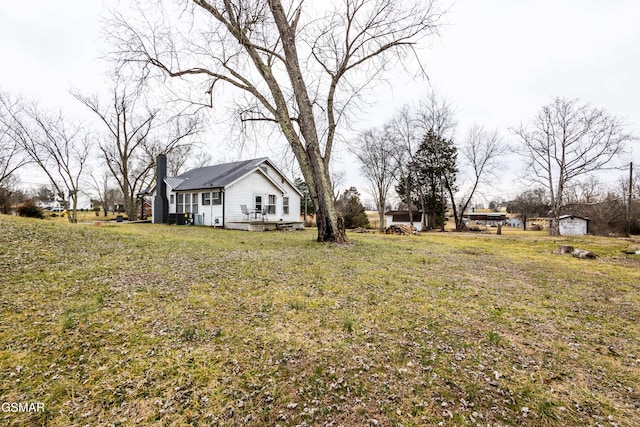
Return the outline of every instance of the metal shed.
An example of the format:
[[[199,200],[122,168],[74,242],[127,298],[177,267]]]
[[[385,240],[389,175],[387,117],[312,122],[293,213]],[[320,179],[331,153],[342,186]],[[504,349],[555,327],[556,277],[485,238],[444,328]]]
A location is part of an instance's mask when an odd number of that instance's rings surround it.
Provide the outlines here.
[[[588,232],[588,225],[589,219],[587,218],[575,215],[563,215],[559,217],[559,229],[560,235],[586,235]]]

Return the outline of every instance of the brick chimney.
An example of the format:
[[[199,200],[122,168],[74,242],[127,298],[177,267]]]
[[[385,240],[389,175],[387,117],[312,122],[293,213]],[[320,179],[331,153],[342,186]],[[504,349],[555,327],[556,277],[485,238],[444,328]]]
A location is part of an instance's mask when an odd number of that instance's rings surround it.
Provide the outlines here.
[[[164,180],[167,175],[167,158],[165,154],[158,154],[156,161],[156,194],[154,200],[153,223],[168,223],[168,213],[169,211],[168,200],[166,192],[166,184]]]

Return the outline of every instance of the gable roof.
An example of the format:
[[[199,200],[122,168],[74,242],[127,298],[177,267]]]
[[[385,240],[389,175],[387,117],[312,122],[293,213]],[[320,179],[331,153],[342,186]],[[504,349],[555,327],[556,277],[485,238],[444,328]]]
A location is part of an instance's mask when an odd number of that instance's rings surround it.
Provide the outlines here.
[[[262,163],[269,159],[265,158],[254,159],[203,167],[190,170],[176,177],[168,177],[164,180],[174,191],[181,191],[212,188],[222,188],[255,169]]]
[[[559,220],[572,219],[576,218],[579,219],[590,221],[590,219],[586,217],[578,215],[562,215],[558,217]]]
[[[390,210],[385,213],[385,216],[392,216],[392,222],[409,222],[409,210]],[[412,219],[414,222],[418,222],[422,221],[422,212],[417,210],[412,210]]]
[[[270,162],[268,158],[264,157],[255,159],[241,161],[198,168],[188,171],[176,177],[169,177],[165,178],[166,184],[175,191],[186,191],[216,188],[223,188],[242,178],[248,174],[257,170],[261,172],[260,166],[266,162],[274,169],[298,192],[297,188]],[[276,187],[281,188],[271,177],[263,173],[267,179],[273,182]]]

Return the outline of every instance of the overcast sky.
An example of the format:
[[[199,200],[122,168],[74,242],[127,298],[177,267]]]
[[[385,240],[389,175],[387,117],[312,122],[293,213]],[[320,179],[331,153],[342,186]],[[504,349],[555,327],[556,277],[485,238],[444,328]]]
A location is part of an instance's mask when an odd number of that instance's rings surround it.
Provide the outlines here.
[[[475,124],[498,130],[507,144],[516,141],[508,129],[532,119],[541,107],[556,96],[576,98],[625,118],[634,134],[640,136],[640,0],[458,0],[450,6],[439,38],[432,39],[433,47],[424,54],[430,85],[402,80],[393,83],[392,88],[381,89],[378,103],[371,106],[370,121],[361,123],[362,127],[383,123],[404,103],[415,101],[433,88],[456,106],[458,124],[457,139],[463,138],[468,128]],[[105,87],[104,71],[108,67],[99,60],[103,42],[100,38],[100,17],[104,10],[102,1],[66,0],[58,2],[33,0],[28,2],[1,2],[0,7],[0,49],[3,65],[0,69],[0,89],[40,101],[48,107],[65,109],[72,114],[82,114],[82,108],[68,94],[69,88],[74,87],[87,92],[95,92]],[[509,159],[499,196],[509,199],[524,185],[512,181],[519,169],[515,159]],[[349,171],[345,185],[365,186],[356,173],[347,150],[343,149],[336,155],[343,162],[335,168]],[[632,160],[640,169],[640,147],[637,142],[625,164]],[[604,175],[601,181],[612,184],[625,173],[621,171]],[[485,189],[488,198],[499,190]]]

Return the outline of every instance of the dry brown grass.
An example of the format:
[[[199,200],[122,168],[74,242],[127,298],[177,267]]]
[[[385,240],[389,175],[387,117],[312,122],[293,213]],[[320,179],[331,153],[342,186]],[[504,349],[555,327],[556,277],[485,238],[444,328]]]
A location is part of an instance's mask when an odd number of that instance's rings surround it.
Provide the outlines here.
[[[640,425],[640,293],[640,257],[622,254],[622,249],[640,248],[639,242],[591,237],[553,239],[541,233],[485,234],[430,233],[414,237],[372,234],[352,235],[348,246],[320,245],[312,241],[316,232],[251,233],[192,227],[137,225],[96,227],[0,217],[0,257],[3,288],[0,304],[0,392],[3,400],[45,402],[45,414],[0,413],[0,421],[9,425],[346,425],[610,425]],[[560,242],[598,252],[598,260],[580,260],[551,253]]]

